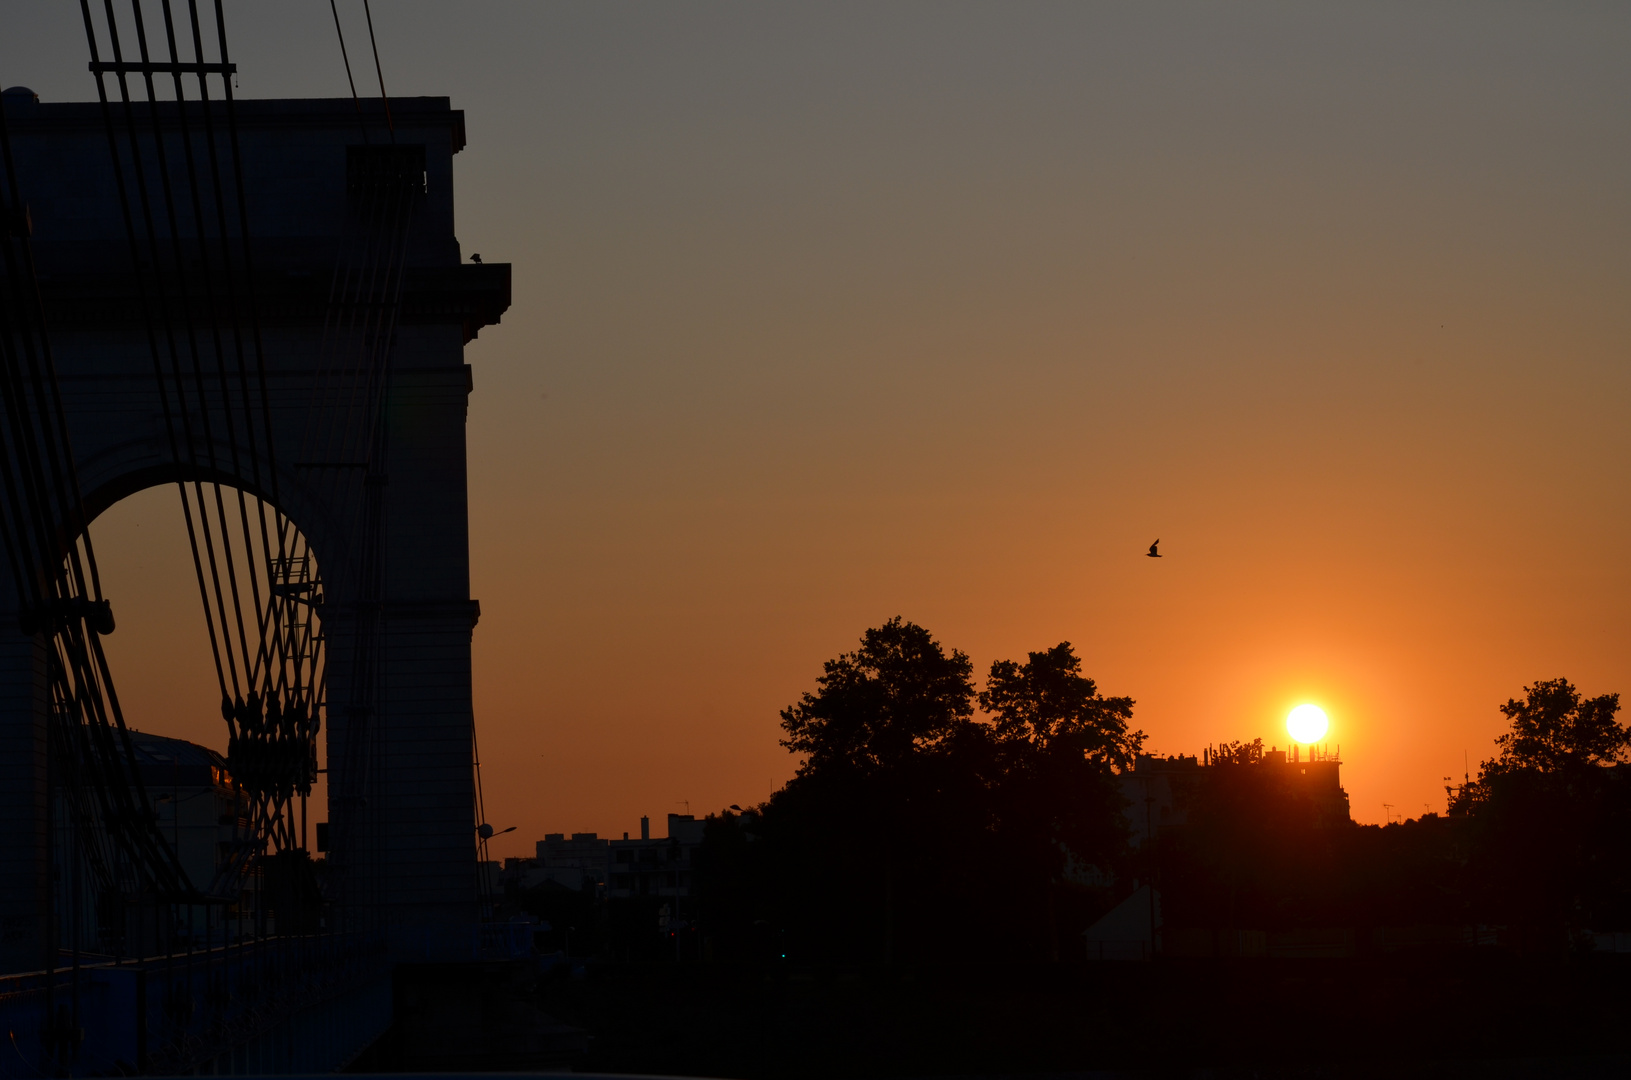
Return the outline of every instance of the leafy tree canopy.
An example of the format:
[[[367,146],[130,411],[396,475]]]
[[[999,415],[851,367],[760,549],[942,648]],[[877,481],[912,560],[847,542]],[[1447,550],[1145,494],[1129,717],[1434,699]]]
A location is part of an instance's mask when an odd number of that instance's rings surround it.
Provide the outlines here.
[[[1029,655],[1024,663],[998,662],[978,702],[989,717],[977,716],[972,666],[965,653],[946,649],[921,627],[897,617],[864,633],[857,648],[825,663],[815,688],[781,713],[783,747],[805,756],[795,779],[774,795],[754,829],[760,841],[718,858],[761,867],[742,879],[769,882],[754,903],[771,913],[755,917],[798,927],[803,947],[891,956],[895,950],[937,949],[975,925],[1019,955],[1052,955],[1108,903],[1108,894],[1081,869],[1114,870],[1126,855],[1127,831],[1117,770],[1129,769],[1144,737],[1129,727],[1133,701],[1101,696],[1068,643]]]
[[[1517,772],[1561,773],[1584,767],[1620,762],[1631,745],[1631,733],[1614,719],[1620,708],[1618,693],[1584,700],[1574,686],[1561,677],[1527,686],[1524,700],[1509,699],[1500,709],[1511,722],[1511,730],[1497,740],[1498,757],[1482,765],[1481,772],[1485,777]]]
[[[978,695],[980,707],[994,717],[994,733],[1000,741],[1027,740],[1040,749],[1076,749],[1095,764],[1118,771],[1129,770],[1145,736],[1128,727],[1135,702],[1130,697],[1101,697],[1093,680],[1083,675],[1081,662],[1068,641],[1042,652],[1030,652],[1024,665],[1010,660],[993,662],[986,689]]]
[[[826,662],[815,693],[806,692],[799,702],[781,712],[785,748],[808,755],[798,772],[802,776],[836,767],[867,773],[887,771],[906,763],[915,755],[944,745],[972,723],[973,705],[972,663],[964,653],[954,650],[949,656],[925,629],[898,617],[865,632],[858,649]]]
[[[1497,740],[1498,756],[1481,764],[1477,779],[1459,789],[1451,806],[1452,813],[1469,815],[1472,827],[1466,836],[1470,853],[1464,871],[1468,901],[1487,919],[1557,929],[1574,936],[1603,925],[1621,925],[1631,910],[1626,822],[1631,818],[1631,776],[1623,763],[1631,746],[1631,735],[1615,719],[1620,706],[1617,693],[1586,699],[1565,679],[1553,679],[1525,687],[1525,696],[1500,706],[1511,727]]]
[[[1619,707],[1618,693],[1584,699],[1573,685],[1560,677],[1525,687],[1525,699],[1509,699],[1500,709],[1510,722],[1509,732],[1497,738],[1498,756],[1481,764],[1477,779],[1456,791],[1450,807],[1451,813],[1481,813],[1505,804],[1510,811],[1523,804],[1517,793],[1560,786],[1569,790],[1578,781],[1590,780],[1599,767],[1622,763],[1631,744],[1631,733],[1615,720]]]

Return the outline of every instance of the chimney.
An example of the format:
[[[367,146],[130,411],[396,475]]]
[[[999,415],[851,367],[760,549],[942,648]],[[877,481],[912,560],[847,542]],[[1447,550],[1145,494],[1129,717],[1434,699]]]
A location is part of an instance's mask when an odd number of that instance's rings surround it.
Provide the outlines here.
[[[643,815],[640,820],[641,840],[650,840],[650,821],[649,817]]]

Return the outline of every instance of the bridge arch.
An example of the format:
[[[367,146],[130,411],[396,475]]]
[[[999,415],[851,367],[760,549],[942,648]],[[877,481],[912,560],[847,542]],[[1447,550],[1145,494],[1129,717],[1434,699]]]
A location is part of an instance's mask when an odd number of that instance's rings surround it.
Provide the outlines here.
[[[91,520],[133,492],[181,479],[233,486],[279,507],[323,558],[329,711],[326,726],[331,792],[357,778],[361,795],[329,806],[340,842],[331,865],[373,927],[469,924],[477,919],[469,646],[479,609],[470,595],[464,422],[472,378],[462,348],[509,305],[509,266],[462,264],[453,228],[452,157],[464,144],[463,115],[441,97],[392,101],[396,155],[422,160],[421,191],[404,209],[389,298],[337,302],[334,285],[360,227],[357,186],[379,170],[349,100],[241,101],[236,111],[255,252],[256,347],[264,358],[264,379],[251,384],[223,372],[221,381],[267,419],[258,476],[232,465],[231,442],[194,433],[179,446],[167,419],[163,379],[155,379],[151,301],[137,295],[101,109],[96,103],[33,104],[8,118],[82,497]],[[0,612],[0,971],[39,968],[46,942],[47,807],[43,641],[23,634],[10,597]],[[335,330],[354,326],[367,341],[379,439],[366,467],[352,445],[309,438],[350,422],[346,395],[332,392]],[[179,138],[184,114],[163,102],[151,114],[166,138]]]

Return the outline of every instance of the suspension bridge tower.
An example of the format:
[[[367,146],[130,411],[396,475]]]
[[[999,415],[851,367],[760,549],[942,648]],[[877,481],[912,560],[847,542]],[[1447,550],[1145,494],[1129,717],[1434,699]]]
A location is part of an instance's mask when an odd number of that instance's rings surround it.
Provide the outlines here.
[[[470,595],[465,432],[472,373],[462,349],[509,307],[510,266],[465,262],[454,230],[453,158],[465,144],[464,115],[443,98],[303,100],[217,102],[53,103],[8,90],[4,106],[22,209],[0,227],[29,239],[86,521],[142,488],[172,485],[192,516],[201,593],[220,655],[225,705],[221,742],[289,725],[295,713],[325,740],[329,798],[327,880],[337,920],[449,942],[478,920],[472,748],[471,643],[480,608]],[[0,614],[0,970],[40,969],[47,949],[52,802],[47,764],[49,636],[9,584]],[[271,658],[281,618],[321,627],[301,648],[324,655]],[[232,558],[258,575],[251,605],[244,580],[223,584]],[[50,521],[66,552],[76,523]],[[241,491],[252,508],[241,531],[234,501]],[[281,662],[298,676],[264,674]]]

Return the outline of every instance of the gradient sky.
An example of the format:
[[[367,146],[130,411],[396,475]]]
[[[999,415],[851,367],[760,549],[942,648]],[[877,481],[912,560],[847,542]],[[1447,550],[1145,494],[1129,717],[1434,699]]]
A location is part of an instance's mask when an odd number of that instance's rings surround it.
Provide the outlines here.
[[[636,830],[638,816],[760,802],[792,773],[776,715],[867,627],[901,614],[971,655],[977,669],[1070,639],[1105,692],[1137,698],[1136,722],[1159,753],[1256,736],[1285,745],[1284,713],[1304,699],[1328,709],[1356,820],[1443,807],[1442,778],[1491,753],[1502,701],[1535,680],[1565,675],[1590,694],[1631,689],[1631,424],[1631,64],[1631,8],[1621,4],[485,4],[377,2],[374,17],[390,93],[446,95],[467,112],[469,147],[455,160],[463,250],[514,264],[515,306],[471,347],[470,459],[476,700],[489,821],[518,827],[495,850],[520,855],[545,831]],[[142,727],[223,743],[174,494],[151,491],[115,508],[95,528],[122,631],[109,640],[117,679]],[[340,96],[348,93],[326,2],[227,5],[243,97]],[[59,101],[94,97],[76,4],[7,0],[0,78]],[[357,0],[341,0],[360,81],[366,44]]]

